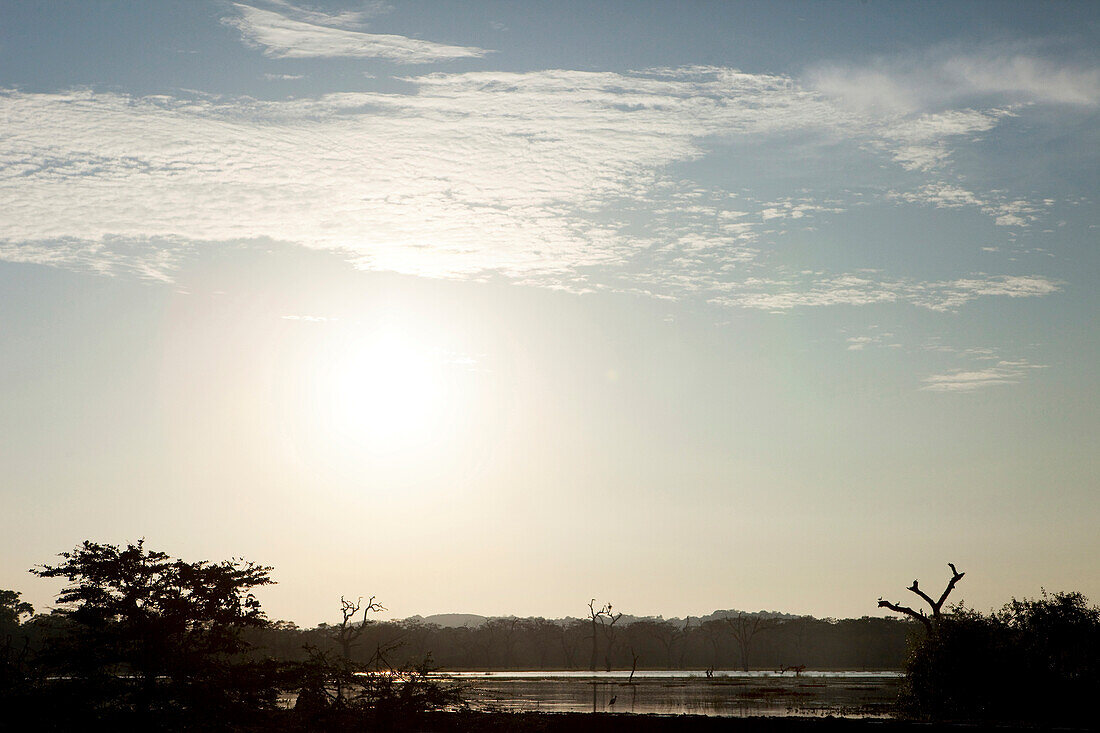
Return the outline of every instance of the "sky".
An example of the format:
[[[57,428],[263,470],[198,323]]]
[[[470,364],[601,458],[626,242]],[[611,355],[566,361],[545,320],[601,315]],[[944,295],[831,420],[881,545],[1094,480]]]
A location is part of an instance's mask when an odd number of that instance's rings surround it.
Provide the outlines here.
[[[1100,601],[1100,393],[1099,388],[1100,4],[1023,2],[464,2],[120,0],[0,4],[0,583],[45,610],[58,589],[26,572],[83,541],[146,544],[186,559],[245,558],[273,566],[277,583],[260,595],[269,616],[309,625],[338,619],[340,596],[376,595],[393,617],[449,612],[582,617],[592,597],[634,615],[693,616],[731,607],[839,617],[877,615],[876,599],[903,600],[913,576],[930,588],[949,579],[948,561],[967,573],[954,596],[983,611],[1045,590],[1079,590]]]

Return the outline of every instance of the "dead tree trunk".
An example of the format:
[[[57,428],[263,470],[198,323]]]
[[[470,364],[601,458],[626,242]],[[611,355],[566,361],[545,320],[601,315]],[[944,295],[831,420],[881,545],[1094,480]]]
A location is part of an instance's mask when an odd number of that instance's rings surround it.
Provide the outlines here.
[[[599,616],[603,613],[603,610],[597,611],[594,608],[594,597],[589,604],[591,623],[591,631],[592,647],[590,665],[590,672],[596,672],[598,660],[598,642],[597,625]]]
[[[361,596],[354,602],[350,601],[341,596],[341,604],[342,622],[329,633],[339,646],[344,667],[350,670],[352,649],[371,621],[368,617],[369,613],[387,610],[376,602],[374,596],[370,597],[365,607]],[[336,688],[336,701],[338,705],[343,705],[345,701],[343,682],[338,681]],[[354,619],[360,610],[364,611],[360,622],[355,623]]]
[[[605,659],[608,672],[611,664],[610,657],[614,633],[613,628],[614,624],[621,618],[622,614],[614,614],[612,610],[612,604],[608,603],[596,610],[594,606],[596,599],[592,599],[589,604],[592,640],[592,648],[590,664],[590,672],[596,672],[598,661],[598,647],[599,629],[602,628],[607,639],[607,650]]]
[[[918,611],[910,607],[887,601],[880,597],[877,605],[895,612],[907,615],[922,623],[928,633],[933,633],[941,618],[943,605],[956,584],[961,580],[965,573],[958,572],[953,563],[947,563],[953,574],[944,590],[936,601],[919,588],[918,580],[915,579],[907,589],[922,598],[931,608],[931,619],[922,609]]]

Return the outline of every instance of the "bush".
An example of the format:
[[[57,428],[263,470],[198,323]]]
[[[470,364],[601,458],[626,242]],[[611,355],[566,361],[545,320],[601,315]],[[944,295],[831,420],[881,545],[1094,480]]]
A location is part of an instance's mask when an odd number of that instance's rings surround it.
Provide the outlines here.
[[[902,705],[910,712],[936,719],[1084,723],[1093,717],[1092,702],[1100,698],[1100,608],[1090,607],[1081,593],[1044,594],[1039,600],[1012,600],[1001,611],[987,615],[959,606],[943,616],[932,632],[913,645],[907,669],[907,685]]]

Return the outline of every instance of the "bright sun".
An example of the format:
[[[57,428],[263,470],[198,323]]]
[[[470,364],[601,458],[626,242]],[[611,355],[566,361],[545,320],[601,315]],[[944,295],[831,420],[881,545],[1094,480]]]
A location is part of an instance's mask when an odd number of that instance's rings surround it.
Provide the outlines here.
[[[361,343],[341,351],[331,368],[328,419],[331,429],[341,441],[372,452],[402,449],[427,441],[439,421],[442,407],[442,380],[440,359],[397,331],[384,331],[373,334]]]

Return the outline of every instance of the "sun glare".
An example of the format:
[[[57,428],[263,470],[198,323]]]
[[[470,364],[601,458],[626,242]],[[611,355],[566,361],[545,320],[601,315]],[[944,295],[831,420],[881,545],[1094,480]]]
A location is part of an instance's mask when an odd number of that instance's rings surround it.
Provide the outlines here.
[[[329,427],[340,441],[370,451],[389,451],[414,446],[429,439],[441,413],[442,390],[439,360],[430,352],[396,331],[375,333],[364,342],[342,351],[332,365],[329,389]]]

